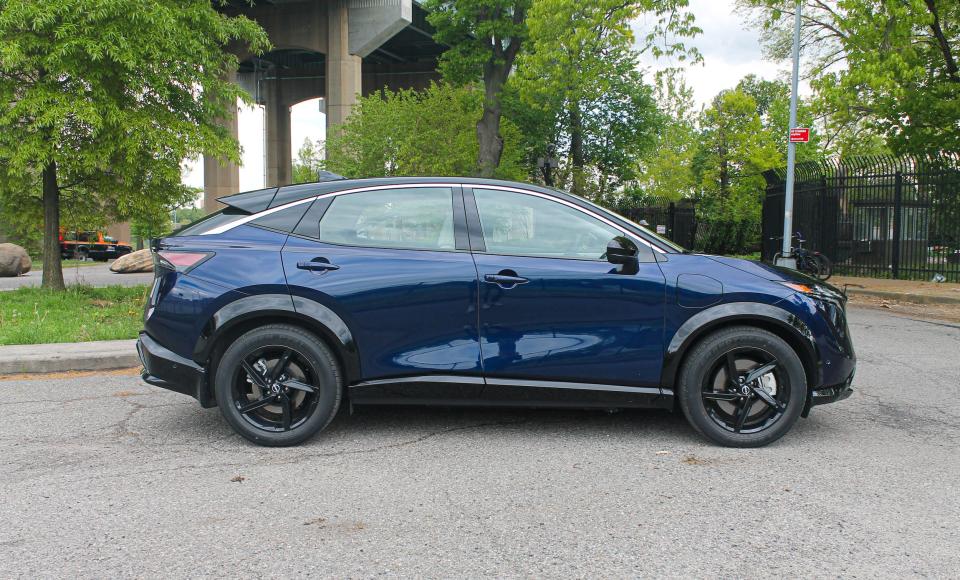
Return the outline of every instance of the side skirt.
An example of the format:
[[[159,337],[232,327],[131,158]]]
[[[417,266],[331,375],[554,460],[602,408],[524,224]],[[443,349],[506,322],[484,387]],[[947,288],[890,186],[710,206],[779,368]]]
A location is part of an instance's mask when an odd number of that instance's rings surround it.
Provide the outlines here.
[[[427,375],[360,382],[350,386],[348,393],[350,404],[474,406],[570,408],[673,408],[673,391],[668,389],[601,384],[514,379],[485,378],[473,376],[459,376]]]

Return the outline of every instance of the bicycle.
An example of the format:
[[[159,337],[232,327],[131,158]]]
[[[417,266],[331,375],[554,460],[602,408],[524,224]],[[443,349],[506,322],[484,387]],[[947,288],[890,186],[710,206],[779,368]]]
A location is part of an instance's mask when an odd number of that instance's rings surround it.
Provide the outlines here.
[[[790,251],[796,261],[798,270],[826,282],[832,275],[832,261],[819,251],[814,251],[804,248],[805,240],[800,232],[796,232],[793,237],[796,241],[796,246],[792,247]],[[783,255],[778,252],[774,257],[774,264]],[[770,239],[774,240],[783,240],[782,236]]]

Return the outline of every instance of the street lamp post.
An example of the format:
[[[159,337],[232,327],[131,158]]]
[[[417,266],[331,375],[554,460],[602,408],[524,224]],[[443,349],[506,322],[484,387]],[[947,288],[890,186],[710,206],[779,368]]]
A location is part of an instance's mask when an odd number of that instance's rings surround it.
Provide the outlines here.
[[[776,264],[796,269],[796,260],[792,253],[792,239],[796,148],[796,144],[789,133],[797,124],[798,79],[799,75],[799,52],[801,21],[801,8],[802,0],[797,0],[796,4],[794,34],[792,51],[793,63],[788,135],[787,164],[787,171],[785,187],[784,220],[781,253]]]

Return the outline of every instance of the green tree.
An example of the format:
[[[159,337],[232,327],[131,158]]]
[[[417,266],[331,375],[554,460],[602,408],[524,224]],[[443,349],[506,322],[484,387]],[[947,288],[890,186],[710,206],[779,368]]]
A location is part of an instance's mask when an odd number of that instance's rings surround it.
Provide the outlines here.
[[[637,158],[652,145],[661,123],[650,87],[644,83],[637,67],[637,54],[631,21],[639,16],[650,3],[615,0],[597,0],[593,2],[574,2],[570,0],[535,0],[528,15],[529,40],[518,64],[516,81],[524,101],[552,115],[555,120],[555,140],[565,146],[570,168],[570,190],[583,194],[589,180],[593,181],[591,189],[600,194],[633,178]]]
[[[304,142],[298,152],[297,159],[293,161],[292,174],[294,183],[303,183],[316,181],[319,171],[323,164],[322,142],[305,138]]]
[[[842,134],[840,139],[830,139],[842,144],[875,143],[874,135],[881,135],[895,153],[935,153],[945,150],[960,151],[960,73],[958,62],[960,50],[960,4],[954,0],[841,0],[834,2],[803,0],[802,17],[802,49],[810,82],[816,96],[815,103],[831,132]],[[794,0],[741,0],[741,4],[758,10],[757,24],[763,28],[765,45],[771,56],[788,59],[794,7]]]
[[[430,85],[425,91],[407,90],[377,93],[361,98],[337,135],[329,137],[326,143],[327,157],[322,168],[351,177],[443,175],[457,176],[470,175],[475,172],[478,147],[475,131],[476,120],[483,106],[483,92],[472,86],[455,87],[444,83]],[[495,173],[499,178],[520,179],[525,175],[520,133],[511,121],[505,120],[501,128],[505,144],[504,152]]]
[[[758,220],[765,184],[762,172],[783,164],[784,160],[771,135],[765,131],[754,98],[740,90],[735,89],[722,92],[715,97],[711,106],[702,113],[700,123],[701,130],[700,139],[702,144],[694,160],[694,167],[701,190],[701,210],[709,216],[731,220]]]
[[[760,118],[763,129],[768,133],[781,155],[785,158],[787,153],[789,128],[790,85],[786,82],[765,80],[752,74],[746,76],[737,84],[736,89],[753,98],[757,106],[756,111]],[[798,100],[797,115],[797,126],[811,128],[811,137],[808,143],[796,144],[796,158],[798,162],[810,161],[820,159],[824,156],[823,144],[824,138],[818,129],[813,108],[807,100],[802,98]]]
[[[144,217],[180,198],[180,163],[201,153],[238,160],[238,144],[216,120],[230,114],[243,94],[237,85],[227,81],[226,72],[236,67],[236,58],[222,49],[229,42],[248,43],[255,52],[268,45],[265,33],[251,20],[219,14],[209,0],[140,0],[133,5],[125,0],[0,0],[0,126],[0,196],[20,198],[25,205],[36,201],[24,184],[40,184],[44,223],[43,287],[64,288],[58,243],[62,195],[72,190],[101,198],[117,219]]]
[[[456,83],[470,83],[482,78],[483,90],[482,112],[476,124],[476,137],[478,142],[476,166],[479,175],[489,177],[495,174],[504,150],[504,139],[500,132],[503,110],[502,93],[522,44],[527,35],[526,15],[532,0],[425,0],[424,7],[429,11],[428,20],[436,29],[435,39],[451,48],[442,56],[441,68],[444,78]]]
[[[655,197],[662,200],[677,201],[684,198],[690,199],[695,197],[699,190],[698,180],[693,170],[694,159],[700,148],[700,142],[694,105],[692,89],[686,85],[679,69],[666,69],[656,76],[655,95],[658,105],[664,116],[665,122],[655,147],[640,160],[637,185],[639,194]]]

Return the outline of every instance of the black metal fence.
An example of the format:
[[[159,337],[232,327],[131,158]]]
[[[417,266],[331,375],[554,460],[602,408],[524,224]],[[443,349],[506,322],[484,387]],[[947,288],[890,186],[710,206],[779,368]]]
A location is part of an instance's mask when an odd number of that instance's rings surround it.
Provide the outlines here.
[[[675,202],[650,198],[637,201],[631,197],[597,200],[603,205],[638,223],[645,222],[649,228],[686,248],[700,252],[714,254],[750,254],[760,251],[760,224],[753,221],[735,221],[708,219],[698,216],[697,208],[692,200],[683,200]]]
[[[808,241],[807,247],[822,252],[834,262],[836,273],[861,276],[924,279],[940,274],[952,281],[960,281],[960,154],[945,154],[937,157],[869,157],[798,164],[795,175],[793,230],[801,232]],[[762,257],[769,262],[780,249],[780,242],[771,238],[782,235],[785,189],[785,169],[766,172],[767,185],[762,217]]]
[[[636,223],[648,223],[648,228],[685,247],[692,248],[695,243],[698,227],[694,205],[689,202],[654,202],[642,205],[630,205],[612,208]]]

